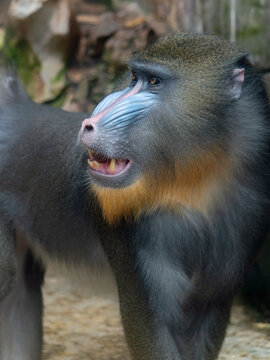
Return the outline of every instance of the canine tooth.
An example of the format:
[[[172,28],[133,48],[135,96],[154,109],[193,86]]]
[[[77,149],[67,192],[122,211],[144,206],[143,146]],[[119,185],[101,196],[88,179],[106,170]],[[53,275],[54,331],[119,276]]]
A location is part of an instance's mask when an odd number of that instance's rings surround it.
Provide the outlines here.
[[[99,163],[95,161],[90,161],[92,160],[88,159],[88,163],[91,168],[95,170],[100,168],[100,164]]]
[[[113,170],[114,172],[116,167],[116,163],[115,159],[112,159],[110,162],[109,166],[109,170],[113,172]]]
[[[100,168],[100,164],[96,161],[93,161],[93,164],[95,168],[99,169]]]
[[[89,156],[89,157],[93,157],[94,156],[94,152],[90,150],[88,150]]]

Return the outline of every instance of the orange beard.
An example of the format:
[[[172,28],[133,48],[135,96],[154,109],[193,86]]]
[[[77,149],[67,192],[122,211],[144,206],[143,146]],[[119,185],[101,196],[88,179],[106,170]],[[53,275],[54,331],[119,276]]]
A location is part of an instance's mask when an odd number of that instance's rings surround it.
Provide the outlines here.
[[[159,208],[165,208],[180,212],[183,207],[188,208],[195,209],[207,215],[208,210],[213,200],[217,198],[221,192],[224,184],[229,174],[229,163],[227,158],[223,152],[220,151],[208,152],[189,160],[183,167],[176,163],[174,171],[163,167],[160,170],[158,175],[145,174],[131,185],[125,188],[118,189],[101,187],[96,185],[92,185],[92,189],[96,195],[102,210],[105,220],[111,225],[117,222],[122,218],[138,218],[142,212],[150,213]]]

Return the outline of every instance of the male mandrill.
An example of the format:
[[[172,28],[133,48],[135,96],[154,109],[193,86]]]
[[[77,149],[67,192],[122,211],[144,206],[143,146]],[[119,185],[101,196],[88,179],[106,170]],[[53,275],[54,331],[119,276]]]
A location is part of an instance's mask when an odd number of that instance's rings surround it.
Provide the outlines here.
[[[270,149],[269,108],[262,82],[244,52],[235,45],[212,36],[180,34],[162,38],[145,51],[134,56],[130,63],[131,75],[123,89],[108,96],[99,104],[90,118],[85,114],[74,114],[34,103],[26,96],[11,71],[2,72],[0,91],[0,360],[40,360],[42,338],[42,310],[41,287],[47,261],[60,263],[80,276],[83,270],[92,280],[95,274],[104,279],[104,289],[108,293],[112,275],[117,288],[123,324],[132,360],[213,360],[217,358],[226,331],[233,294],[240,284],[268,230],[270,187]]]

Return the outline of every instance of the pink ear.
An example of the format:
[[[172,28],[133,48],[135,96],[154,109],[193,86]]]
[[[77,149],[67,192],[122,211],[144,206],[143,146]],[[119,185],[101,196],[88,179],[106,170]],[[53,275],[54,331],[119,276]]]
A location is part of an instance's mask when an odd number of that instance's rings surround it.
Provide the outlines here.
[[[236,68],[235,70],[234,68],[232,79],[232,87],[230,91],[231,98],[232,100],[236,100],[240,98],[242,85],[244,81],[245,70],[244,68],[238,69],[240,68]]]

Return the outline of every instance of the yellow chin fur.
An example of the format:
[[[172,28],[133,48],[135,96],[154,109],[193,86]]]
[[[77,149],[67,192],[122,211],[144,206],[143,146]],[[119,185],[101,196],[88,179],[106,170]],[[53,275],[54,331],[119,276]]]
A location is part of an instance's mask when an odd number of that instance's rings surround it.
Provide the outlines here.
[[[143,174],[138,180],[128,187],[119,189],[111,188],[106,188],[95,185],[91,186],[96,195],[102,210],[105,220],[110,224],[116,223],[122,218],[139,217],[142,212],[151,212],[158,208],[163,208],[175,210],[181,212],[182,207],[196,209],[206,215],[210,205],[215,198],[220,194],[223,185],[229,176],[229,167],[228,158],[219,150],[214,152],[208,152],[193,159],[184,165],[175,164],[175,170],[167,169],[163,167],[160,168],[158,174],[153,175],[149,174]]]

